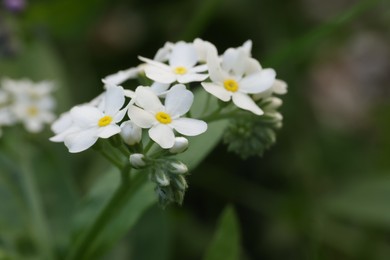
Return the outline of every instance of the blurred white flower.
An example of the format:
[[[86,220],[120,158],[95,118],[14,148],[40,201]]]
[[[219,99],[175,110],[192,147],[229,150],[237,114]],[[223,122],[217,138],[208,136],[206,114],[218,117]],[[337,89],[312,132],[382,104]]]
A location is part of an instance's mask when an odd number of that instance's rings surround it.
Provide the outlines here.
[[[56,102],[51,93],[54,89],[54,84],[48,81],[44,81],[35,83],[27,79],[17,80],[7,79],[3,79],[1,83],[3,89],[8,92],[10,101],[8,106],[9,112],[14,118],[14,121],[22,122],[28,131],[34,133],[42,131],[44,125],[52,122],[56,118],[53,112]]]
[[[207,125],[204,121],[188,118],[180,117],[188,112],[193,102],[193,95],[191,91],[183,89],[183,85],[179,84],[172,87],[172,88],[167,94],[165,100],[165,105],[163,105],[157,95],[148,87],[138,87],[136,90],[135,104],[138,106],[129,106],[128,115],[131,120],[141,128],[149,128],[149,137],[165,149],[173,148],[175,141],[175,135],[173,130],[175,130],[181,134],[189,136],[196,136],[206,131]]]

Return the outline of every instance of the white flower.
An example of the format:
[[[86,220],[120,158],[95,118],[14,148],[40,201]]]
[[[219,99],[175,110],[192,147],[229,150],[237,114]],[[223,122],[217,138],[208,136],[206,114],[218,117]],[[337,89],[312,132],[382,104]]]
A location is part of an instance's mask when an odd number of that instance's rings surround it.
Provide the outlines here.
[[[51,128],[51,129],[55,134],[55,136],[51,137],[49,140],[53,142],[64,142],[65,137],[70,134],[76,132],[80,130],[80,126],[74,124],[70,111],[67,111],[60,115],[60,117],[52,123]],[[104,108],[105,97],[105,92],[102,93],[90,101],[78,106],[92,106],[98,108],[99,110],[103,110]]]
[[[196,66],[198,61],[198,57],[197,52],[195,48],[192,44],[181,42],[179,42],[172,47],[172,51],[169,56],[168,65],[157,61],[148,59],[143,57],[138,57],[143,61],[147,63],[145,66],[145,73],[147,77],[157,82],[170,84],[174,82],[185,83],[200,81],[204,80],[209,76],[206,74],[201,74],[201,72],[205,72],[207,70],[207,66],[203,65]]]
[[[53,112],[56,104],[55,99],[50,95],[54,88],[53,82],[45,81],[35,83],[27,79],[20,80],[2,79],[2,86],[10,95],[10,100],[9,109],[16,121],[22,122],[27,130],[34,133],[41,131],[46,123],[50,123],[54,120],[55,116]]]
[[[258,115],[262,115],[263,111],[259,108],[248,94],[255,94],[263,92],[269,89],[274,84],[276,72],[272,69],[253,69],[258,66],[253,64],[251,59],[245,49],[241,48],[237,49],[230,49],[223,55],[221,64],[218,56],[212,54],[208,56],[208,62],[210,77],[212,81],[209,83],[203,82],[202,85],[206,91],[215,96],[221,100],[226,102],[232,100],[237,107],[250,111]]]
[[[173,130],[175,130],[181,134],[189,136],[196,136],[206,131],[207,125],[204,121],[188,118],[180,117],[188,112],[193,102],[193,93],[185,89],[179,84],[172,87],[172,88],[167,94],[165,100],[165,105],[163,105],[156,94],[149,87],[138,87],[136,90],[136,106],[129,106],[128,115],[131,120],[141,128],[149,128],[149,134],[150,138],[160,145],[162,148],[167,149],[172,148],[175,142],[175,135]]]
[[[106,91],[103,98],[104,107],[103,108],[87,105],[73,107],[70,112],[73,123],[73,125],[76,129],[64,137],[64,142],[71,153],[75,153],[83,151],[91,147],[96,142],[98,138],[108,138],[116,134],[120,133],[121,129],[117,124],[119,122],[123,119],[127,108],[121,109],[124,104],[125,100],[124,92],[122,87],[117,87],[109,86]]]

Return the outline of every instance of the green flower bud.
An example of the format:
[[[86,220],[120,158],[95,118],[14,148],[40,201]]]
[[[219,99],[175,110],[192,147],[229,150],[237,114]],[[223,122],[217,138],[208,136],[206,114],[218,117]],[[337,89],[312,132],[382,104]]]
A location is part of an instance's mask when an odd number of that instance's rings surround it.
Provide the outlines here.
[[[251,156],[262,156],[265,150],[275,143],[276,139],[275,130],[281,126],[281,121],[282,119],[281,114],[275,111],[271,113],[267,113],[261,117],[249,115],[232,120],[231,123],[225,132],[223,140],[228,146],[228,150],[236,153],[245,159]]]
[[[174,177],[174,184],[179,190],[183,190],[184,191],[188,187],[185,177],[184,177],[181,175]]]

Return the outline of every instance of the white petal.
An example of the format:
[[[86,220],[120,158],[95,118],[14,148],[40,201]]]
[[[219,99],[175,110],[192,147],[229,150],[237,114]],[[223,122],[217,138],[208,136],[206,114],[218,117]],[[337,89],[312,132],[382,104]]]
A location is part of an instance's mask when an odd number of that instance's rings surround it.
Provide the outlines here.
[[[155,113],[163,110],[164,108],[160,100],[156,94],[149,88],[151,87],[146,87],[138,86],[136,90],[136,104],[141,107],[145,109],[147,111]]]
[[[218,56],[215,53],[211,52],[210,52],[207,58],[207,67],[208,65],[210,79],[214,82],[223,82],[224,80],[228,75],[226,75],[226,72],[223,72],[220,66],[220,60]]]
[[[195,72],[204,72],[208,70],[208,68],[207,64],[201,64],[203,65],[199,65],[194,67],[190,69],[190,71]]]
[[[137,76],[139,72],[139,68],[138,67],[134,67],[126,70],[120,71],[114,74],[109,75],[102,79],[102,82],[107,85],[118,85],[124,82],[129,79],[137,78]]]
[[[287,83],[284,81],[278,79],[277,78],[272,86],[272,89],[274,93],[281,95],[286,94],[287,92]]]
[[[222,56],[222,61],[221,66],[224,71],[229,71],[233,70],[234,66],[238,59],[240,52],[236,49],[230,48],[226,50]]]
[[[222,86],[212,83],[203,82],[202,85],[206,91],[220,99],[226,102],[230,100],[231,98],[232,93],[228,91]]]
[[[167,93],[165,101],[165,106],[167,113],[173,117],[180,116],[188,112],[193,102],[194,97],[191,91],[181,88],[183,87],[180,84],[176,85]]]
[[[116,123],[120,122],[124,117],[128,111],[128,108],[132,105],[134,104],[130,103],[126,106],[126,107],[116,113],[113,118],[113,121]]]
[[[66,113],[61,114],[59,118],[52,124],[51,129],[55,134],[57,134],[64,131],[73,125],[73,121],[69,112],[64,112]]]
[[[101,126],[98,130],[97,136],[101,138],[108,138],[116,134],[120,133],[121,129],[118,125],[112,124],[102,127]]]
[[[146,63],[154,66],[156,67],[160,67],[158,68],[169,70],[170,68],[171,67],[163,63],[153,60],[140,56],[137,57],[142,61],[146,62]]]
[[[251,54],[252,45],[252,41],[251,40],[247,40],[241,47],[238,48],[242,49],[246,54],[246,55],[250,56]]]
[[[154,57],[154,60],[158,61],[163,62],[167,61],[169,58],[169,56],[174,45],[174,44],[170,42],[166,42],[163,47],[158,50]]]
[[[264,113],[249,96],[246,94],[238,92],[235,92],[232,97],[233,102],[236,106],[245,110],[248,110],[252,112],[257,115],[261,115],[264,114]]]
[[[133,98],[135,97],[135,92],[131,90],[125,89],[124,90],[124,94],[126,97]]]
[[[213,52],[217,54],[217,48],[211,43],[207,41],[201,40],[203,39],[196,38],[193,43],[198,55],[198,60],[201,62],[206,62],[207,60],[207,56],[209,52]]]
[[[124,92],[122,87],[112,86],[108,86],[105,95],[105,106],[104,110],[105,114],[113,116],[114,115],[118,112],[123,105],[125,101]]]
[[[262,68],[260,64],[256,59],[250,58],[246,60],[245,70],[245,74],[248,75],[255,73],[261,72]]]
[[[154,126],[149,130],[149,135],[152,140],[159,144],[162,148],[167,149],[173,147],[175,141],[175,137],[172,128],[167,125],[163,124],[158,124]]]
[[[83,151],[89,148],[97,141],[98,137],[96,136],[97,128],[91,128],[85,130],[74,133],[66,136],[64,143],[67,147],[71,153],[75,153]]]
[[[157,121],[156,119],[151,113],[147,112],[144,110],[135,106],[130,106],[128,110],[128,115],[131,120],[137,125],[142,128],[149,128]]]
[[[155,82],[151,85],[150,89],[151,88],[155,94],[159,96],[165,94],[167,90],[168,90],[170,85],[168,84],[156,82]]]
[[[66,137],[66,136],[74,133],[80,131],[80,128],[75,126],[72,126],[66,129],[66,130],[61,132],[54,136],[48,139],[51,141],[54,142],[64,142],[64,140]]]
[[[207,125],[204,121],[196,119],[188,118],[179,118],[175,120],[173,120],[171,124],[174,129],[181,134],[188,136],[195,136],[200,134],[206,131],[207,129]]]
[[[197,53],[195,47],[191,44],[182,42],[178,42],[173,48],[169,59],[169,63],[171,67],[183,66],[187,68],[192,68],[197,62]]]
[[[262,71],[258,73],[252,74],[242,79],[239,84],[240,84],[240,90],[241,92],[254,94],[259,93],[265,91],[270,88],[273,84],[275,80],[276,72],[272,69],[263,69]]]
[[[165,68],[161,68],[156,66],[150,65],[146,65],[145,68],[145,73],[147,77],[157,82],[168,84],[172,83],[176,81],[176,74],[174,74],[171,68],[167,69]]]
[[[100,118],[104,116],[104,114],[98,108],[86,105],[82,106],[79,106],[73,107],[70,111],[72,119],[75,125],[79,126],[83,128],[94,126],[96,126]]]
[[[177,75],[177,81],[180,83],[182,83],[197,82],[203,81],[208,78],[208,75],[206,74],[199,74],[191,73],[192,72],[181,75]]]

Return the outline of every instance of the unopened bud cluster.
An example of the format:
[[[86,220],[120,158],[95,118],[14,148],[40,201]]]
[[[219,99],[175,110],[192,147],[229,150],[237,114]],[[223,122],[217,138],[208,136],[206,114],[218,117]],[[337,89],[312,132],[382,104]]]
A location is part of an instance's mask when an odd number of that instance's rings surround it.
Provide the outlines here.
[[[283,102],[279,97],[274,96],[275,94],[280,95],[285,94],[287,90],[287,86],[283,81],[277,80],[269,91],[269,92],[262,95],[253,96],[257,104],[264,112],[263,116],[258,117],[248,114],[232,119],[224,135],[224,141],[228,146],[228,150],[234,152],[245,159],[251,156],[262,156],[265,150],[269,149],[276,142],[276,130],[282,127],[282,122],[283,118],[281,114],[278,110],[281,106]]]

